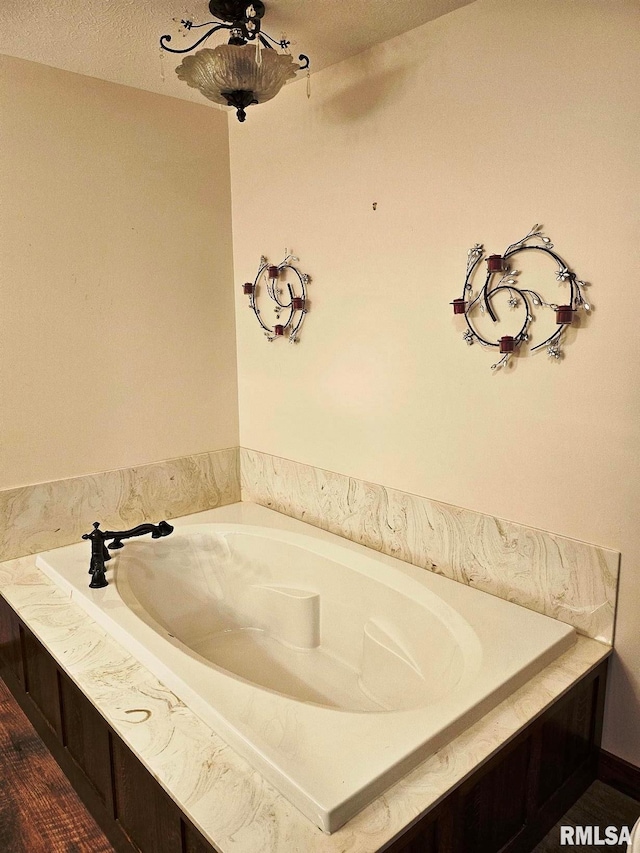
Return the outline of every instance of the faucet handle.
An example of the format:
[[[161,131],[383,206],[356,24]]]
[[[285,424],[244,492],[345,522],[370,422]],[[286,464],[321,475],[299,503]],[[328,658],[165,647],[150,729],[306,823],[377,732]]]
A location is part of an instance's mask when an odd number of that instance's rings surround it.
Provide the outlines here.
[[[98,528],[100,527],[100,522],[96,521],[92,524],[94,529],[91,533],[84,533],[81,538],[85,540],[96,538],[95,536],[95,532],[98,532]],[[99,533],[103,533],[100,530]]]
[[[161,520],[156,527],[157,529],[152,532],[151,535],[152,538],[159,538],[164,537],[169,535],[174,531],[174,527],[164,520]]]

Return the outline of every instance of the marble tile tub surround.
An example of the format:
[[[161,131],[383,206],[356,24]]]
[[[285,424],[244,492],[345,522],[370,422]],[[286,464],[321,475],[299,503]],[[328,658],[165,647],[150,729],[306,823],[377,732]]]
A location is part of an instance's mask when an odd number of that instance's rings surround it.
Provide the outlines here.
[[[619,557],[618,552],[443,503],[252,450],[240,448],[242,499],[263,505],[382,552],[570,624],[583,634],[609,644],[613,638]]]
[[[608,646],[580,636],[574,646],[492,711],[404,777],[331,836],[323,834],[240,757],[168,689],[109,636],[35,567],[35,558],[30,556],[0,564],[0,592],[13,608],[189,818],[222,853],[280,853],[300,850],[306,853],[369,853],[386,845],[409,824],[440,801],[451,790],[548,707],[556,699],[612,652]]]
[[[98,520],[125,528],[150,519],[173,518],[236,502],[241,498],[259,503],[382,552],[520,604],[570,624],[581,633],[607,643],[612,642],[619,553],[531,528],[249,449],[235,447],[131,468],[0,491],[0,561],[73,543]]]
[[[174,518],[240,501],[240,486],[238,448],[234,447],[129,468],[0,491],[0,560],[12,559],[77,542],[97,519],[112,528],[127,528],[146,521],[156,522],[163,518]]]

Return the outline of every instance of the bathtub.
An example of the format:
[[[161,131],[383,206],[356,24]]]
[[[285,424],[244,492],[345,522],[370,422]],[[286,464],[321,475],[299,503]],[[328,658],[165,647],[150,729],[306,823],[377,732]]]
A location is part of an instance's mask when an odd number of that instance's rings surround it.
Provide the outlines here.
[[[107,565],[108,588],[93,590],[88,587],[89,545],[84,542],[38,555],[37,566],[61,587],[123,646],[154,673],[310,820],[325,832],[335,831],[375,797],[479,718],[575,642],[574,629],[549,618],[381,554],[259,506],[243,503],[176,520],[174,533],[165,539],[130,539]]]

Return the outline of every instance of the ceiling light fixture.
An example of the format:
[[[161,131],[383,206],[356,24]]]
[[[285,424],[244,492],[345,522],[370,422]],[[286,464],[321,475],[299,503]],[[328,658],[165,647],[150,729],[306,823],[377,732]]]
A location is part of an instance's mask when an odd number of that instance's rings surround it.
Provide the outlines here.
[[[176,69],[178,77],[192,87],[197,89],[207,98],[215,103],[235,107],[238,120],[243,123],[246,118],[246,108],[251,105],[265,102],[276,96],[286,81],[294,78],[298,70],[309,70],[309,58],[302,53],[297,64],[288,52],[291,42],[283,38],[278,41],[261,30],[261,20],[265,12],[265,4],[259,0],[247,4],[246,0],[210,0],[209,10],[220,22],[211,21],[202,24],[176,19],[186,32],[203,27],[209,27],[206,33],[189,47],[182,49],[170,48],[171,35],[163,35],[160,39],[160,48],[175,54],[190,53],[206,41],[212,34],[221,30],[229,30],[229,41],[212,49],[205,48],[185,58]]]

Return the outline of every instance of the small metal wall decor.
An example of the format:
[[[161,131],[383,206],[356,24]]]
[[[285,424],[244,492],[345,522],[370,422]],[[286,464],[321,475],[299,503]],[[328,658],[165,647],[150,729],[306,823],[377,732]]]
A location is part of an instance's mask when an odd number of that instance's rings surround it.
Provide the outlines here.
[[[270,264],[266,256],[261,256],[257,274],[253,282],[243,283],[243,293],[249,296],[249,306],[253,311],[268,340],[272,342],[278,338],[288,337],[290,343],[296,343],[299,338],[299,332],[308,309],[308,304],[306,288],[311,276],[302,272],[296,265],[299,259],[285,250],[285,258],[278,265]],[[263,286],[274,304],[273,309],[275,323],[271,325],[263,319],[262,311],[257,305],[257,298]],[[292,271],[289,276],[287,271]]]
[[[468,251],[467,269],[462,296],[453,300],[453,313],[464,315],[467,326],[463,336],[469,346],[477,341],[484,347],[497,348],[502,357],[490,367],[496,371],[507,365],[510,359],[529,338],[530,325],[534,319],[533,306],[548,308],[555,312],[556,330],[544,340],[531,348],[530,353],[546,347],[548,356],[554,360],[562,358],[562,336],[565,328],[571,324],[578,310],[590,311],[591,307],[584,297],[583,290],[588,284],[578,278],[556,251],[550,239],[542,233],[541,226],[536,224],[524,238],[512,244],[500,255],[491,255],[486,258],[487,272],[484,284],[478,292],[474,294],[471,279],[484,254],[483,244],[477,244]],[[521,273],[511,265],[513,257],[524,252],[544,253],[552,258],[557,265],[555,280],[569,286],[569,292],[563,305],[547,302],[537,291],[521,287],[515,278]],[[493,322],[499,321],[492,303],[497,294],[508,293],[508,304],[513,310],[521,306],[524,311],[524,322],[515,336],[503,336],[496,341],[487,340],[474,327],[472,314],[477,308],[482,314],[487,313]]]

